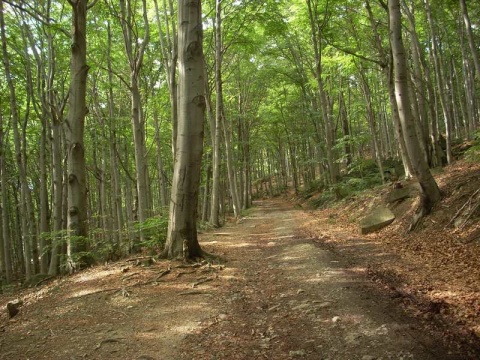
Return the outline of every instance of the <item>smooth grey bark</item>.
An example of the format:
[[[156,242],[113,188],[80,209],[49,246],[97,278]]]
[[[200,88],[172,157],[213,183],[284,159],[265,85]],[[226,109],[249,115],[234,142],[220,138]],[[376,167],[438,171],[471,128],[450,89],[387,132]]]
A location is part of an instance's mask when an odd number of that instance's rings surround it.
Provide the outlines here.
[[[367,119],[371,133],[373,145],[374,153],[374,157],[377,164],[380,177],[382,180],[382,184],[384,181],[384,174],[382,160],[382,155],[380,149],[377,133],[375,114],[373,107],[371,91],[363,69],[360,69],[360,74],[362,81],[361,86],[363,94],[365,99],[367,115]]]
[[[113,225],[115,230],[113,237],[115,251],[121,254],[121,247],[124,240],[123,232],[124,226],[124,217],[122,205],[122,191],[120,181],[120,176],[117,156],[118,152],[117,145],[117,137],[115,115],[115,106],[113,90],[113,77],[112,54],[112,37],[110,23],[107,23],[107,30],[108,35],[107,50],[108,81],[108,115],[110,122],[109,130],[110,146],[110,164],[111,186],[111,194],[110,198],[111,204]]]
[[[446,81],[447,81],[440,49],[439,48],[438,39],[432,14],[429,0],[424,0],[428,23],[430,32],[432,48],[431,55],[433,59],[434,66],[440,102],[442,108],[445,125],[446,155],[448,164],[451,164],[453,160],[452,149],[452,120],[450,106],[447,93],[449,92],[446,87]]]
[[[120,0],[122,16],[121,20],[125,49],[130,69],[130,81],[129,88],[131,96],[131,116],[133,135],[134,139],[137,192],[137,214],[139,223],[144,223],[150,214],[150,189],[148,183],[148,171],[146,154],[145,133],[145,117],[142,105],[142,101],[140,89],[140,73],[142,69],[145,51],[150,39],[149,23],[148,21],[146,0],[142,0],[142,7],[144,34],[141,42],[134,30],[134,4],[129,0]],[[139,47],[136,43],[140,43]]]
[[[211,95],[211,91],[207,80],[205,82],[206,107],[210,125],[210,131],[212,147],[211,166],[211,171],[212,183],[210,195],[211,199],[210,204],[210,212],[209,221],[212,226],[216,227],[220,227],[220,178],[221,174],[220,170],[221,160],[220,144],[221,138],[221,124],[217,122],[217,118],[214,114],[212,106]],[[205,65],[205,79],[208,78]]]
[[[68,204],[67,223],[69,234],[67,241],[67,271],[72,272],[80,268],[91,265],[93,261],[93,257],[87,253],[87,239],[88,235],[86,174],[85,157],[84,136],[85,120],[87,113],[86,94],[87,80],[89,68],[86,61],[87,47],[87,28],[86,24],[88,0],[69,0],[72,10],[72,38],[71,49],[69,109],[66,123],[67,145],[67,183],[68,191],[67,200]]]
[[[163,0],[163,15],[165,30],[165,34],[160,19],[160,12],[157,0],[154,1],[156,17],[162,54],[162,59],[166,75],[167,82],[169,90],[169,94],[171,110],[172,136],[172,150],[173,158],[175,158],[175,150],[178,128],[178,113],[177,109],[178,105],[177,92],[178,89],[177,78],[178,40],[176,31],[176,26],[173,15],[174,15],[174,11],[173,0],[169,0],[167,8],[166,0]]]
[[[212,131],[213,131],[212,142],[212,187],[211,196],[212,198],[211,203],[210,222],[212,226],[216,227],[220,226],[219,218],[220,202],[220,171],[221,155],[220,151],[221,131],[221,124],[219,120],[219,115],[217,114],[213,117],[214,125]]]
[[[478,46],[476,46],[473,33],[470,19],[466,2],[466,0],[459,0],[463,18],[466,30],[467,36],[468,41],[471,53],[474,63],[476,71],[476,76],[479,81],[480,79],[480,54],[479,56]]]
[[[2,253],[3,257],[1,260],[3,265],[3,269],[5,273],[5,279],[8,284],[12,281],[12,258],[11,247],[10,226],[8,218],[8,203],[7,174],[4,148],[5,148],[4,136],[5,138],[3,122],[3,107],[0,102],[0,190],[1,200],[0,204],[1,208],[1,218],[0,220],[2,224],[1,228],[2,234],[2,247],[3,245]],[[0,0],[0,12],[4,11],[2,8],[3,6],[2,1]]]
[[[403,0],[403,6],[409,23],[412,42],[412,58],[414,62],[414,81],[417,92],[420,114],[425,118],[420,120],[424,130],[424,135],[430,138],[424,140],[428,147],[428,157],[430,162],[433,167],[442,167],[442,157],[443,151],[440,146],[437,118],[437,113],[435,105],[435,93],[430,68],[425,59],[425,52],[420,43],[416,29],[415,19],[413,13]]]
[[[235,218],[240,216],[240,206],[235,171],[233,167],[233,158],[231,140],[231,131],[227,121],[224,109],[223,90],[222,68],[223,64],[223,55],[224,51],[222,35],[222,0],[216,0],[215,36],[215,74],[216,96],[216,107],[215,116],[216,128],[219,124],[223,129],[223,133],[225,145],[225,150],[229,187],[232,200],[232,206]],[[216,150],[215,148],[214,155],[217,155]],[[218,146],[216,141],[214,146]],[[214,138],[217,139],[217,134]]]
[[[179,26],[178,41],[179,53],[178,124],[178,132],[170,206],[170,212],[166,243],[163,255],[169,258],[183,257],[184,241],[188,247],[188,254],[190,258],[202,256],[203,252],[198,242],[196,225],[197,219],[200,177],[203,148],[204,122],[206,103],[205,95],[202,21],[201,0],[191,0],[187,2],[178,0],[178,22]]]
[[[396,99],[398,104],[400,120],[409,157],[412,163],[412,167],[415,176],[419,181],[421,189],[421,206],[420,211],[414,219],[413,227],[415,227],[420,219],[431,211],[434,204],[440,200],[441,195],[438,187],[429,169],[428,164],[423,156],[421,156],[421,149],[415,126],[415,120],[412,113],[409,94],[407,65],[405,49],[403,44],[400,5],[400,0],[388,0],[389,16],[390,40],[392,49],[394,64]]]
[[[39,200],[38,223],[39,227],[38,248],[35,241],[32,241],[33,249],[34,262],[40,273],[46,274],[48,270],[48,260],[49,254],[47,236],[50,230],[49,223],[48,181],[47,147],[48,117],[49,118],[48,107],[48,101],[47,75],[45,74],[46,62],[45,58],[39,51],[30,27],[26,25],[26,20],[22,17],[22,33],[24,38],[24,55],[27,60],[31,52],[35,59],[37,70],[37,76],[33,77],[30,60],[26,65],[28,85],[27,89],[29,96],[27,97],[32,99],[31,103],[41,123],[40,141],[38,162],[40,175],[39,180]],[[25,132],[23,138],[24,157],[27,158],[27,141]],[[36,223],[33,204],[31,207],[30,223]]]
[[[323,25],[325,24],[325,20],[319,19],[318,8],[318,2],[310,0],[306,0],[308,11],[310,24],[311,38],[314,50],[315,60],[315,76],[320,103],[322,119],[322,124],[324,128],[325,142],[325,146],[328,166],[329,180],[330,184],[336,184],[338,180],[339,171],[334,148],[335,142],[335,134],[332,123],[331,110],[331,106],[327,97],[323,78],[322,49]]]
[[[48,271],[49,275],[57,275],[59,268],[60,261],[59,257],[61,250],[63,224],[64,191],[62,162],[63,158],[63,134],[62,130],[63,124],[62,120],[65,106],[67,100],[59,101],[54,90],[54,80],[56,72],[56,55],[53,43],[53,35],[49,30],[47,33],[48,59],[49,59],[47,82],[49,91],[48,94],[48,105],[51,118],[51,148],[52,178],[52,202],[53,230],[51,242],[52,250],[51,248],[50,261]]]
[[[421,59],[423,55],[421,45],[417,34],[414,14],[405,3],[405,1],[402,1],[403,8],[407,16],[409,26],[408,29],[412,46],[411,50],[412,66],[411,76],[414,88],[416,91],[411,92],[411,97],[417,120],[417,131],[421,146],[429,164],[433,163],[432,157],[435,153],[435,149],[429,140],[429,125],[432,120],[428,117],[427,104],[427,92],[426,88],[428,80],[424,75],[422,69],[423,69]]]
[[[168,206],[167,180],[166,178],[161,148],[161,130],[160,128],[158,111],[155,108],[153,114],[156,136],[155,134],[155,139],[157,154],[156,152],[157,160],[157,172],[158,174],[160,202],[161,207],[165,207]]]
[[[10,109],[10,116],[12,121],[13,135],[16,162],[19,174],[20,188],[20,200],[19,207],[21,210],[22,214],[30,214],[28,207],[28,197],[30,189],[28,188],[26,172],[26,161],[22,147],[21,135],[19,131],[20,116],[19,111],[19,107],[17,103],[16,90],[11,71],[9,55],[7,49],[7,42],[4,17],[3,1],[0,0],[0,26],[2,50],[3,62],[5,74],[9,91]],[[28,280],[33,274],[35,269],[32,265],[33,260],[31,242],[29,236],[30,231],[27,220],[27,216],[21,216],[21,233],[25,266],[25,276]]]
[[[391,58],[391,53],[387,53],[382,44],[381,36],[378,32],[377,27],[377,22],[374,17],[369,1],[366,1],[366,9],[368,13],[369,21],[372,32],[374,35],[374,43],[383,64],[382,71],[386,79],[392,118],[395,132],[395,136],[398,142],[401,159],[404,166],[405,178],[410,178],[413,172],[411,162],[408,155],[400,121],[398,107],[395,97],[395,87],[393,75],[393,66]]]

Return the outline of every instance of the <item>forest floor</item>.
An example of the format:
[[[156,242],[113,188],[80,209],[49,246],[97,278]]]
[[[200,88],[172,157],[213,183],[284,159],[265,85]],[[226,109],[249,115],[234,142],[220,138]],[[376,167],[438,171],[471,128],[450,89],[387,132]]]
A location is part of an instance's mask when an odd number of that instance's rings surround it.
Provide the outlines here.
[[[441,359],[480,359],[480,291],[478,219],[460,231],[448,226],[460,206],[467,201],[480,177],[480,167],[462,164],[447,170],[437,178],[446,198],[412,235],[404,233],[416,202],[408,200],[394,206],[397,220],[387,228],[370,235],[358,235],[357,221],[389,188],[381,187],[363,196],[324,210],[305,210],[291,201],[279,198],[260,201],[240,220],[201,234],[200,241],[203,249],[224,259],[221,263],[182,264],[178,261],[151,261],[147,258],[129,259],[97,267],[11,294],[0,294],[0,359],[206,359],[328,359],[332,360]],[[4,309],[7,302],[16,298],[24,301],[17,316],[9,320]]]

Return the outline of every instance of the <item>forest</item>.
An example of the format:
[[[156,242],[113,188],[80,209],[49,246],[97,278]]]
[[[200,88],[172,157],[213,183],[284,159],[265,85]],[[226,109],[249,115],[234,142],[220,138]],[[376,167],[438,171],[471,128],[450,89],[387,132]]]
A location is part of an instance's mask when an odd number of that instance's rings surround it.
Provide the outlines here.
[[[290,191],[299,196],[314,191],[322,192],[317,206],[399,178],[416,178],[421,186],[421,203],[412,221],[412,229],[442,196],[430,170],[454,163],[457,146],[469,140],[472,145],[465,155],[479,162],[480,90],[480,2],[461,0],[215,0],[192,1],[153,0],[0,0],[0,26],[2,50],[0,70],[0,277],[3,285],[27,281],[39,275],[48,276],[70,273],[93,264],[117,260],[134,253],[149,252],[172,258],[185,256],[185,240],[189,258],[203,255],[196,238],[197,229],[222,226],[229,217],[239,218],[255,199],[281,195]]]

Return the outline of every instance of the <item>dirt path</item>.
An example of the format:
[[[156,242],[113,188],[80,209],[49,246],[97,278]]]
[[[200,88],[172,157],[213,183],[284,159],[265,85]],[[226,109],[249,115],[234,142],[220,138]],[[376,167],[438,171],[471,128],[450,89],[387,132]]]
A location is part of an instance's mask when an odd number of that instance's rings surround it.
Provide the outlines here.
[[[386,359],[469,359],[466,355],[444,348],[436,335],[424,331],[416,321],[404,315],[394,300],[378,292],[360,271],[347,265],[344,259],[315,245],[313,241],[300,234],[299,226],[307,217],[304,213],[281,201],[261,202],[245,219],[201,236],[202,245],[207,251],[224,256],[227,260],[225,265],[205,265],[187,268],[176,262],[159,262],[152,265],[125,261],[93,269],[52,283],[39,290],[27,291],[19,296],[25,303],[17,316],[8,321],[3,313],[0,321],[0,359],[297,359],[358,359],[363,360]],[[0,301],[1,306],[13,297],[2,295]]]

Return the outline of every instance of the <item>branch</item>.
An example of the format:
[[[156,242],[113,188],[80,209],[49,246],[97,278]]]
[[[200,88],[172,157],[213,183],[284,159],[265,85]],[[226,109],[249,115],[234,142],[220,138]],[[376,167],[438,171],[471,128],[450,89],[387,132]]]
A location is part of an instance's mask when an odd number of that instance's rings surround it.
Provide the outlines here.
[[[91,9],[98,1],[99,0],[93,0],[93,1],[92,3],[87,5],[87,10]]]
[[[104,70],[108,72],[110,72],[114,75],[123,83],[124,83],[127,88],[131,91],[131,87],[129,83],[118,73],[116,72],[112,69],[105,68],[104,66],[100,66],[97,68]]]
[[[379,4],[383,7],[385,11],[387,11],[388,14],[388,5],[383,1],[385,0],[378,0]]]
[[[53,19],[44,19],[44,15],[35,11],[36,12],[33,12],[24,7],[17,3],[10,0],[4,0],[4,2],[8,4],[12,7],[19,9],[21,11],[26,13],[38,21],[45,25],[49,25],[49,21],[53,21]]]
[[[355,51],[341,47],[337,45],[326,40],[327,44],[335,48],[336,49],[345,53],[361,59],[370,62],[372,62],[378,65],[382,68],[384,68],[388,65],[383,62],[379,60],[373,59],[357,53]]]

